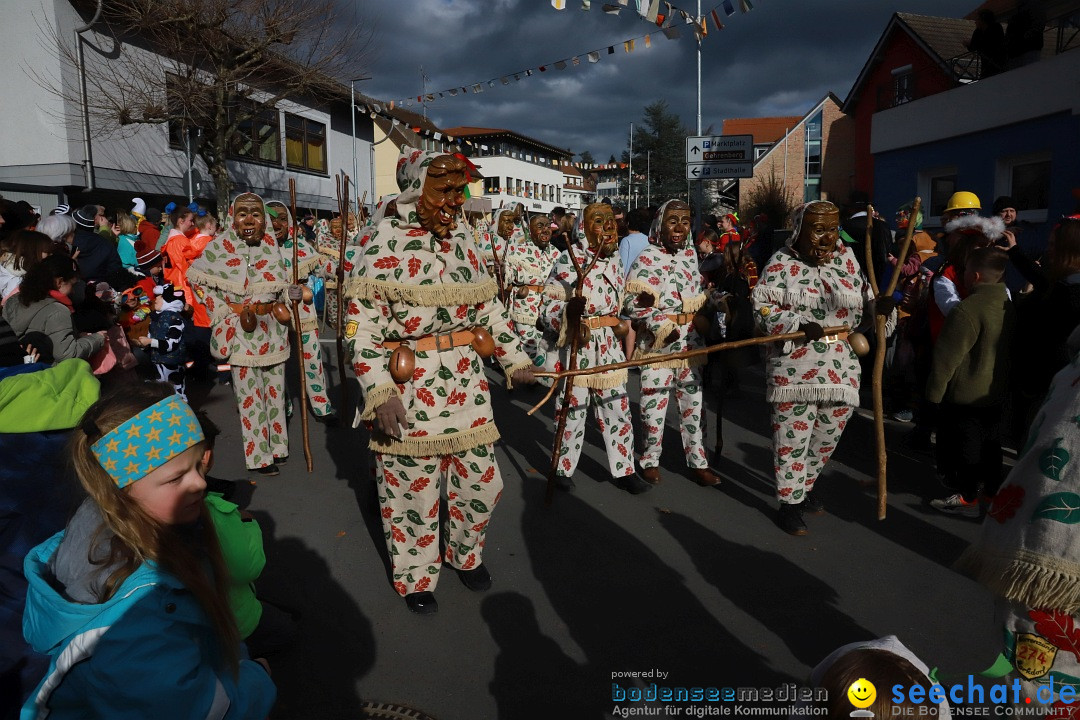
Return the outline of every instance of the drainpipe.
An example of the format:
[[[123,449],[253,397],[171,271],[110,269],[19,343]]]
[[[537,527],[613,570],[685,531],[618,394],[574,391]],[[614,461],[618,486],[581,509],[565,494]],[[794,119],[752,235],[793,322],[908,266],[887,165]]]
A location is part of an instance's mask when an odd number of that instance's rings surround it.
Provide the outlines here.
[[[92,192],[95,188],[95,184],[90,135],[90,122],[86,87],[85,64],[83,45],[81,34],[91,28],[98,20],[102,12],[103,0],[97,0],[96,12],[87,24],[74,29],[77,52],[77,67],[79,78],[79,89],[83,126],[84,172],[86,190]]]

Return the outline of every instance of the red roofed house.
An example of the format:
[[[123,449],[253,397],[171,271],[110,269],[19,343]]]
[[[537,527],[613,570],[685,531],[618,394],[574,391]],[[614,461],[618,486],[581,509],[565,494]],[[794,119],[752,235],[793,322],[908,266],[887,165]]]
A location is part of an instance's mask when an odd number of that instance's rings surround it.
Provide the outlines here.
[[[972,80],[974,56],[968,52],[965,43],[970,39],[975,27],[974,21],[965,19],[930,17],[905,13],[895,13],[879,39],[844,102],[843,110],[855,120],[855,187],[873,196],[874,173],[871,140],[874,114],[925,97],[946,91]]]

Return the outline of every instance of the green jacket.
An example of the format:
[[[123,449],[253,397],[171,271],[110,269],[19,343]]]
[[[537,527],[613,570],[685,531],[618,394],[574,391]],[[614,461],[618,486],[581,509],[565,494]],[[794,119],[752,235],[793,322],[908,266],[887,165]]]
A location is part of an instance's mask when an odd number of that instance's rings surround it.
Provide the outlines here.
[[[0,381],[0,433],[24,433],[66,429],[73,428],[78,424],[86,410],[100,398],[100,384],[85,360],[72,358],[60,362],[52,368],[11,376]]]
[[[237,505],[223,499],[220,493],[209,492],[206,497],[205,502],[216,531],[224,560],[230,575],[228,594],[229,604],[235,616],[240,636],[245,639],[253,632],[261,618],[263,608],[255,593],[253,583],[260,575],[265,565],[265,559],[261,529],[255,520],[243,520]]]
[[[1010,367],[1011,344],[1015,329],[1015,313],[1003,283],[976,285],[969,296],[955,307],[947,317],[933,350],[933,362],[926,392],[928,401],[980,407],[1000,404],[1005,398]]]

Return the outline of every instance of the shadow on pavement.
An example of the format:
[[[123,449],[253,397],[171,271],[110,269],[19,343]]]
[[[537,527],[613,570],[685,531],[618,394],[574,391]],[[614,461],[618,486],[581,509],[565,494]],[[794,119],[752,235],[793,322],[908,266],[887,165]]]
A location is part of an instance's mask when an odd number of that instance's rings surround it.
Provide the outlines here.
[[[796,658],[811,668],[840,645],[874,638],[874,634],[859,625],[835,606],[838,597],[833,588],[782,555],[727,540],[689,517],[676,513],[659,513],[658,520],[683,546],[704,579],[714,586],[727,598],[781,639]]]
[[[255,516],[263,531],[265,552],[267,559],[266,569],[257,584],[258,596],[287,610],[302,609],[298,622],[299,640],[296,645],[270,660],[279,695],[271,717],[284,719],[301,718],[353,718],[361,701],[356,689],[359,680],[372,669],[375,659],[375,639],[371,622],[363,613],[350,593],[333,578],[326,560],[298,537],[279,538],[275,536],[275,524],[268,514],[259,511]]]
[[[584,651],[588,662],[581,672],[582,687],[599,702],[610,704],[612,672],[657,669],[669,674],[667,681],[670,685],[704,687],[743,682],[761,686],[788,680],[770,667],[763,658],[726,629],[685,584],[684,579],[642,541],[572,493],[559,495],[556,513],[544,507],[542,483],[522,484],[525,506],[522,532],[534,574],[577,646]]]
[[[504,592],[487,596],[481,603],[481,613],[499,649],[494,661],[495,671],[488,688],[497,703],[499,718],[533,718],[542,710],[544,718],[604,718],[604,697],[588,684],[586,673],[574,660],[566,655],[555,641],[541,632],[532,601],[518,592]]]

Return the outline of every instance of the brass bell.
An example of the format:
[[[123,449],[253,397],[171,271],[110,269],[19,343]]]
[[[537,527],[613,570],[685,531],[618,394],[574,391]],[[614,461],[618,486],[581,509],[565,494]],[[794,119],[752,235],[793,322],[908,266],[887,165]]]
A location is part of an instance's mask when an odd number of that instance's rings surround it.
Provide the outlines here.
[[[302,299],[305,304],[309,304],[313,301],[314,295],[310,287],[306,285],[302,285]]]
[[[630,328],[630,321],[627,319],[622,319],[619,323],[612,328],[614,336],[619,339],[625,338],[629,334]]]
[[[529,296],[530,288],[527,286],[520,286],[516,293],[516,295],[519,299],[523,299]]]
[[[245,333],[250,333],[254,332],[257,326],[257,317],[253,309],[249,306],[245,305],[239,314],[240,322],[241,327]]]

